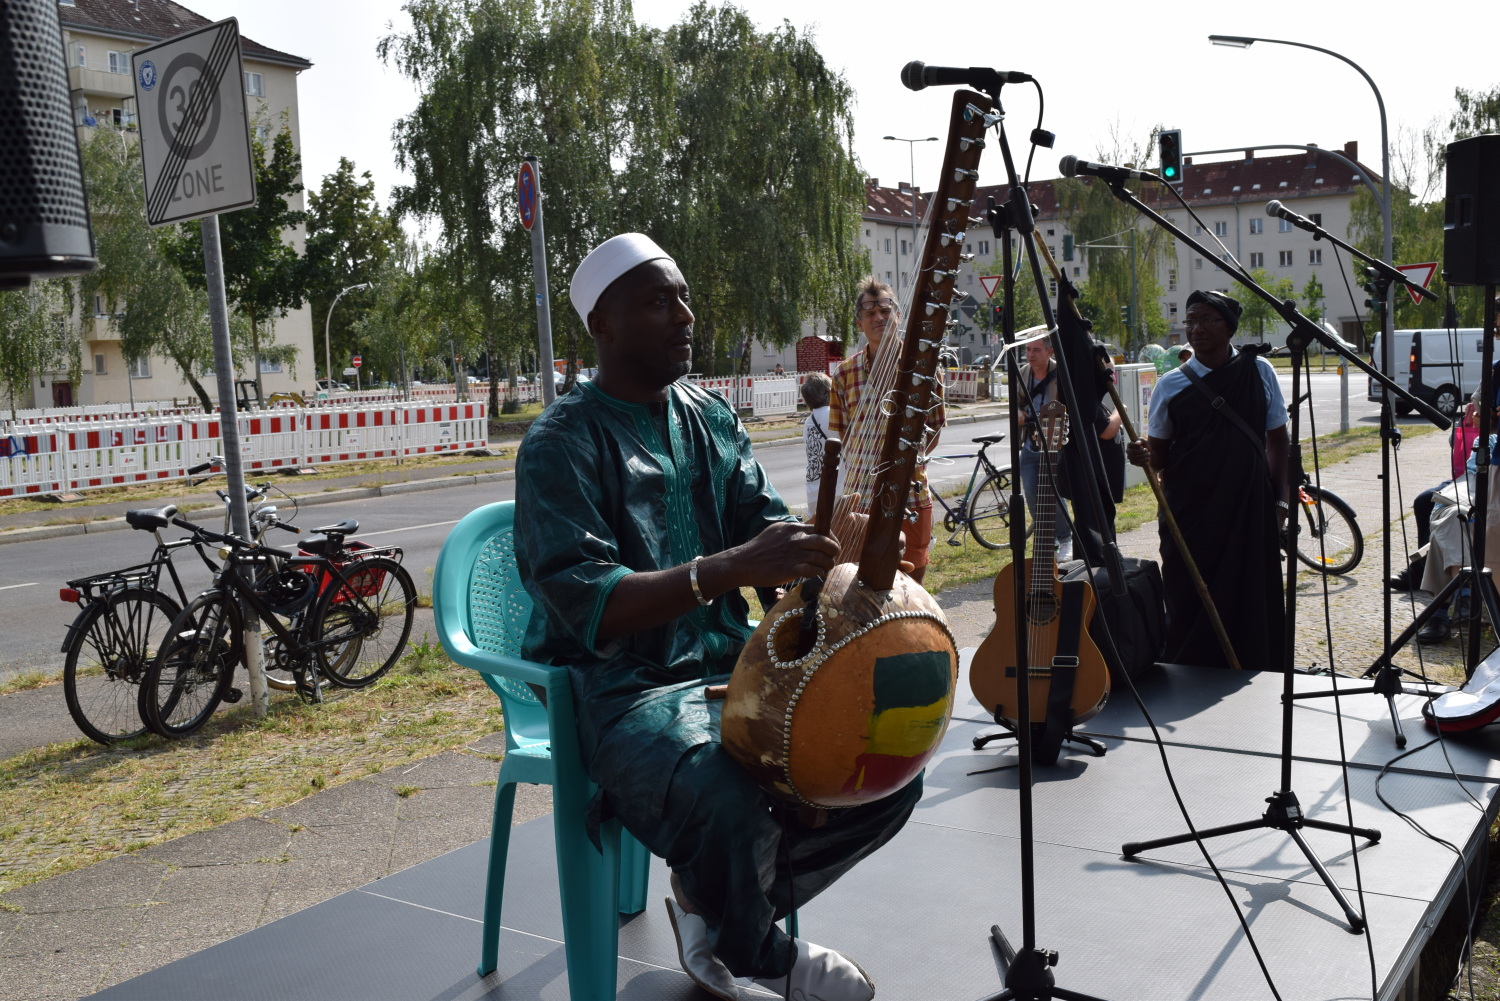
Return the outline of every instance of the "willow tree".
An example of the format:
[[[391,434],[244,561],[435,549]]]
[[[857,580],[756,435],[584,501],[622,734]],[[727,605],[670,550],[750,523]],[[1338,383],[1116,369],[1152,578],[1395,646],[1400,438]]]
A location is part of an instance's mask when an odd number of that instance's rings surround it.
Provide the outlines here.
[[[650,117],[660,102],[640,96],[659,84],[661,69],[652,72],[628,3],[623,0],[412,0],[405,7],[412,29],[381,40],[379,54],[415,83],[421,95],[416,108],[393,128],[398,165],[412,172],[414,183],[394,189],[393,204],[398,213],[440,222],[440,244],[450,269],[482,317],[485,350],[492,360],[513,359],[536,338],[529,234],[519,224],[516,207],[516,173],[527,154],[541,158],[554,335],[566,342],[582,333],[567,302],[565,278],[594,244],[626,226],[619,213],[614,166],[630,157],[636,120]],[[497,407],[497,390],[492,383],[490,404]]]
[[[723,358],[739,354],[742,371],[748,363],[747,343],[758,340],[782,348],[796,341],[808,317],[824,317],[833,331],[853,330],[852,291],[866,261],[856,236],[863,200],[863,177],[853,155],[852,91],[841,76],[828,67],[809,36],[786,24],[766,32],[758,31],[744,10],[698,2],[677,26],[657,35],[670,89],[664,131],[641,137],[653,141],[630,166],[624,187],[633,194],[632,209],[642,218],[654,220],[647,230],[675,255],[694,293],[696,356],[704,372],[714,372]]]
[[[80,365],[76,332],[68,322],[72,301],[68,279],[36,281],[26,288],[0,292],[0,384],[8,393],[11,418],[15,420],[18,401],[26,397],[34,379],[46,373],[66,369],[76,382]]]
[[[1157,305],[1163,292],[1158,274],[1163,263],[1176,258],[1175,243],[1168,232],[1141,219],[1136,211],[1114,196],[1105,182],[1088,177],[1054,181],[1060,209],[1088,263],[1088,277],[1081,285],[1080,310],[1094,322],[1094,334],[1102,339],[1119,336],[1127,352],[1165,336],[1170,324]],[[1134,144],[1115,134],[1110,147],[1096,150],[1100,163],[1143,163],[1155,145],[1155,130],[1145,144]],[[1118,247],[1129,244],[1132,229],[1134,233],[1135,300],[1142,314],[1134,318],[1133,329],[1127,329],[1121,317],[1132,301],[1131,279],[1132,251]],[[1141,182],[1133,179],[1125,186],[1139,196]],[[1088,243],[1114,245],[1089,247]]]

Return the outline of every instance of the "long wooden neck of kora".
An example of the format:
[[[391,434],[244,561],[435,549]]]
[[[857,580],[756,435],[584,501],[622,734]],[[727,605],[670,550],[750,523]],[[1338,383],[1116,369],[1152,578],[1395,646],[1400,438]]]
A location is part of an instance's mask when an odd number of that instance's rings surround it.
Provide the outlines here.
[[[941,402],[938,370],[939,352],[950,325],[950,314],[958,297],[955,282],[968,228],[983,223],[983,218],[971,218],[978,163],[993,102],[981,94],[962,90],[955,92],[942,173],[931,203],[929,228],[904,329],[897,378],[883,405],[889,417],[869,504],[869,520],[859,564],[859,580],[876,591],[892,587],[900,559],[899,537],[929,417]]]
[[[1041,449],[1031,562],[1028,567],[1030,593],[1052,594],[1055,579],[1056,529],[1058,502],[1056,479],[1058,457],[1061,449],[1069,441],[1070,421],[1066,407],[1059,401],[1051,401],[1041,407],[1034,430],[1036,447]]]

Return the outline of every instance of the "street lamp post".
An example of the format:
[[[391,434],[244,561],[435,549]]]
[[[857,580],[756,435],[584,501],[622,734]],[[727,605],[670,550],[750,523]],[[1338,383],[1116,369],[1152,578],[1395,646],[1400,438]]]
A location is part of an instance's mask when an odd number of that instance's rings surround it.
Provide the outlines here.
[[[1380,119],[1382,155],[1382,188],[1381,207],[1383,232],[1382,259],[1394,266],[1390,164],[1387,119],[1383,98],[1374,81],[1364,69],[1348,58],[1334,51],[1306,43],[1248,36],[1210,35],[1209,40],[1216,45],[1238,48],[1248,48],[1256,41],[1310,49],[1339,59],[1356,70],[1370,86],[1376,98]],[[1388,291],[1383,329],[1383,354],[1389,355],[1391,351],[1391,331],[1393,327],[1393,297],[1396,291],[1393,285]],[[1391,359],[1383,358],[1381,362],[1383,371],[1389,372]]]
[[[916,247],[918,226],[917,205],[917,190],[915,184],[914,161],[914,143],[919,142],[939,141],[937,136],[918,139],[910,139],[887,135],[883,139],[893,141],[903,141],[909,144],[909,156],[910,184],[912,200],[912,228],[913,232],[912,253],[916,256]],[[900,280],[899,249],[898,245],[897,263],[898,269],[898,285]]]
[[[332,377],[331,362],[330,339],[331,316],[334,308],[341,297],[346,293],[352,290],[371,287],[371,283],[365,282],[343,288],[335,297],[330,306],[325,322],[325,372],[327,383],[327,390],[331,397],[335,383]]]

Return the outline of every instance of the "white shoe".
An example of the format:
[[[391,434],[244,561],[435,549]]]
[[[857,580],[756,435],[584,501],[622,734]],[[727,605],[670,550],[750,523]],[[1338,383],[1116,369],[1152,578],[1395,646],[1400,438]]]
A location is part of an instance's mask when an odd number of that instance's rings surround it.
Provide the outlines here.
[[[1071,539],[1066,542],[1059,544],[1057,548],[1056,559],[1057,563],[1064,563],[1071,562],[1073,558],[1073,545]]]
[[[859,966],[839,953],[798,938],[797,955],[789,977],[754,980],[757,985],[791,1001],[870,1001],[875,995],[874,983]],[[790,993],[785,993],[790,979]]]
[[[706,992],[725,1001],[738,1001],[739,995],[733,977],[725,966],[712,952],[708,942],[708,931],[706,923],[700,916],[686,912],[669,896],[666,902],[677,943],[681,967],[695,983]]]

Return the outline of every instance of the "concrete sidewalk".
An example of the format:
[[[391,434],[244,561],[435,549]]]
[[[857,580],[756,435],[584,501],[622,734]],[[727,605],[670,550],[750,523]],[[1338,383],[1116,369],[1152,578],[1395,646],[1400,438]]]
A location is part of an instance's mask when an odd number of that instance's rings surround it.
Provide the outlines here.
[[[0,994],[12,1001],[60,1001],[86,995],[487,835],[497,765],[486,756],[503,750],[503,738],[496,733],[458,751],[446,752],[327,789],[297,803],[58,876],[0,896]],[[1368,543],[1363,562],[1349,578],[1328,578],[1336,666],[1345,674],[1358,674],[1378,652],[1383,625],[1380,551],[1380,454],[1358,456],[1326,472],[1323,482],[1355,507]],[[949,589],[938,596],[961,647],[978,645],[994,623],[990,580]],[[1402,451],[1400,511],[1407,511],[1415,494],[1447,477],[1447,460],[1442,436],[1420,437]],[[1320,599],[1324,577],[1308,572],[1300,580],[1298,666],[1327,665],[1329,658]],[[1155,558],[1158,546],[1154,522],[1122,536],[1119,547],[1127,555]],[[29,701],[58,698],[55,688],[0,697],[0,718],[25,718]],[[522,786],[516,820],[519,824],[551,809],[548,789]],[[1426,649],[1427,662],[1458,663],[1458,646],[1453,642]],[[419,793],[397,796],[396,786],[417,787]],[[73,741],[76,731],[48,738]]]

